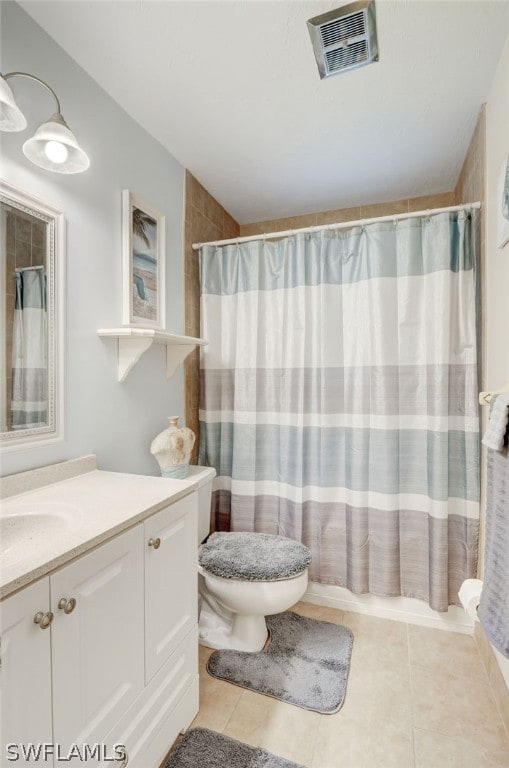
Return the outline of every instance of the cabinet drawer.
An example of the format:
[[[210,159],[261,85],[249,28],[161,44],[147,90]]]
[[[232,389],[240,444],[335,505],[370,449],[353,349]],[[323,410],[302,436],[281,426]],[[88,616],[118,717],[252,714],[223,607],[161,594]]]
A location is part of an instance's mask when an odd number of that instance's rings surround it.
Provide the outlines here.
[[[197,493],[192,493],[151,517],[144,523],[145,537],[145,683],[149,682],[155,673],[159,670],[197,621]]]
[[[125,745],[129,759],[128,768],[157,768],[179,733],[188,727],[198,711],[198,628],[194,627],[151,681],[135,704],[112,730],[105,741],[110,755],[115,744]]]

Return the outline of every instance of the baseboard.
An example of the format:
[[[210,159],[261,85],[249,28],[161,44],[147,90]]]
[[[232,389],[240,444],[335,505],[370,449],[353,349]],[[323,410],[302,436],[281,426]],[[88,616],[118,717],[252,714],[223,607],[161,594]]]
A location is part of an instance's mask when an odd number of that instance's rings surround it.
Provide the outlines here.
[[[399,597],[380,597],[368,594],[364,595],[357,595],[342,587],[310,582],[302,601],[349,611],[398,621],[467,634],[473,634],[474,630],[473,623],[463,609],[451,605],[447,613],[440,613],[435,611],[422,601],[413,598]]]

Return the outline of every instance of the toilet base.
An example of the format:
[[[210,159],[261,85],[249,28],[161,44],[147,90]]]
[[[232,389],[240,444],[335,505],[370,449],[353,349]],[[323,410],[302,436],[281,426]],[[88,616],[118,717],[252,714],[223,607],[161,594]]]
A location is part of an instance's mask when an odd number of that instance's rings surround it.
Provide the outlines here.
[[[258,652],[262,650],[268,638],[268,632],[264,615],[246,615],[230,612],[221,605],[210,595],[206,595],[202,593],[199,617],[199,644],[214,649],[229,649],[247,652]]]
[[[308,569],[294,577],[268,582],[242,581],[218,577],[198,566],[199,611],[199,635],[201,644],[216,649],[231,649],[253,653],[261,651],[267,641],[268,633],[264,616],[283,612],[287,610],[301,598],[307,588],[308,578]]]

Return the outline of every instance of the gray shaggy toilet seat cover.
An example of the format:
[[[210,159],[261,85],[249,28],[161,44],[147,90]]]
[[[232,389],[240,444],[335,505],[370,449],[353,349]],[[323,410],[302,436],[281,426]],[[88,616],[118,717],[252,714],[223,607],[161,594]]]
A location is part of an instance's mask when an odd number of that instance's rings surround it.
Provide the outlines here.
[[[207,572],[223,578],[251,581],[272,581],[289,578],[301,574],[309,565],[311,561],[310,549],[301,543],[282,536],[247,532],[220,532],[212,534],[199,550],[199,563]]]

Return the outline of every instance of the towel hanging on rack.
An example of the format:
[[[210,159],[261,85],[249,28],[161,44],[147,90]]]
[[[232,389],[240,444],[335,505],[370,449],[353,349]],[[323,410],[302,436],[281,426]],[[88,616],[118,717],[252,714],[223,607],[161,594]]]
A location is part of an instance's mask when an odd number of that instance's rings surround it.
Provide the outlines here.
[[[507,427],[509,414],[509,392],[492,396],[492,405],[490,412],[487,430],[482,440],[483,444],[496,451],[502,450],[504,446],[504,439]]]
[[[484,583],[478,611],[479,619],[489,640],[503,655],[509,658],[509,559],[507,555],[509,551],[509,517],[508,510],[509,488],[509,447],[506,442],[509,435],[509,419],[506,405],[507,401],[499,394],[492,402],[490,418],[494,414],[501,399],[505,410],[505,442],[503,437],[501,449],[488,449],[485,562]],[[498,429],[501,429],[501,418],[498,419]]]

